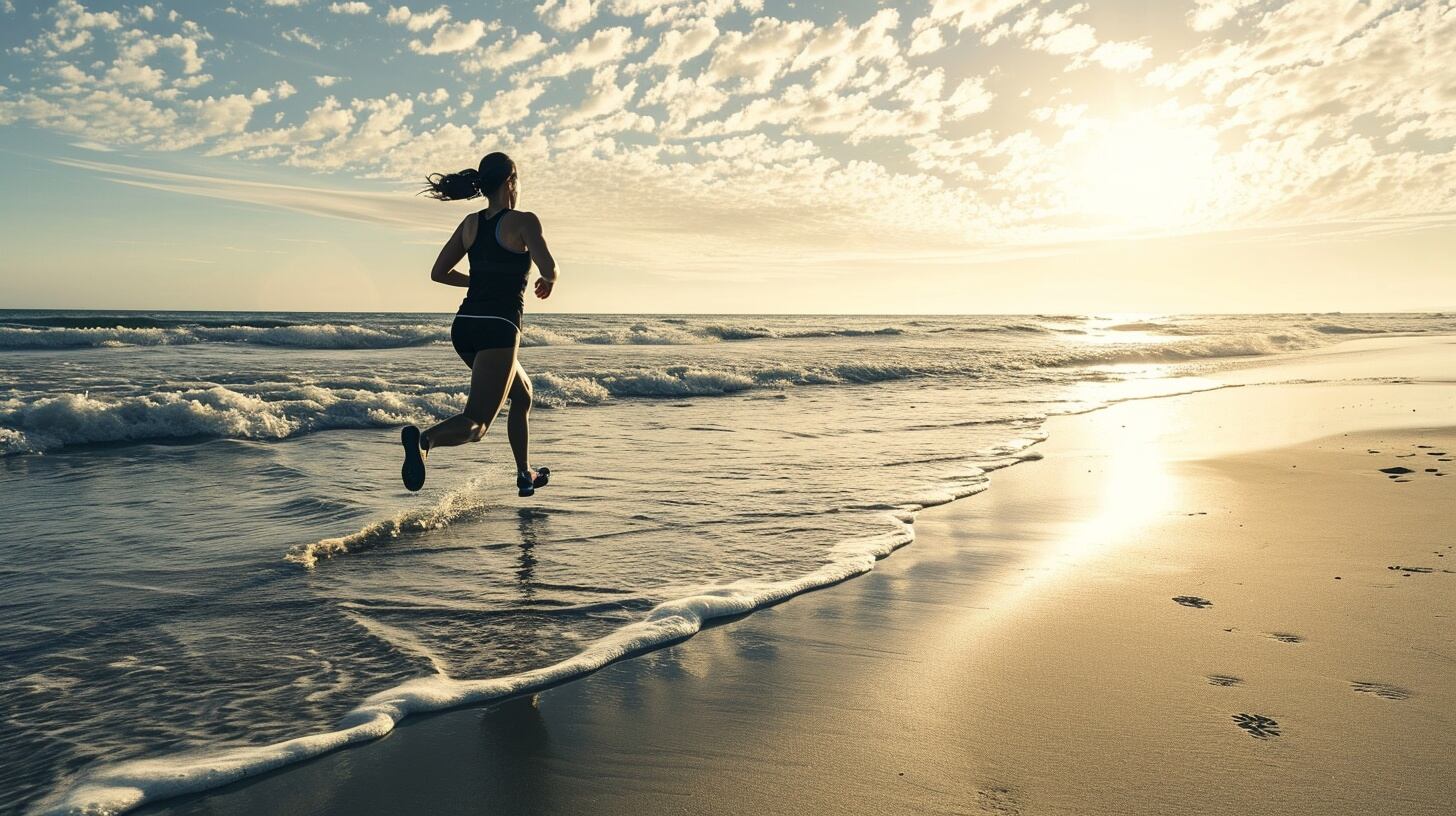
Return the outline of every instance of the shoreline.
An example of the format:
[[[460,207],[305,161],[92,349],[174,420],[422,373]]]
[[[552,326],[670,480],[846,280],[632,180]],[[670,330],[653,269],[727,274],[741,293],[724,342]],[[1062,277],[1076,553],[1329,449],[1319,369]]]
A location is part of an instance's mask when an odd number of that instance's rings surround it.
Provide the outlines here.
[[[168,807],[181,808],[174,812],[213,812],[212,807],[238,790],[262,787],[277,787],[271,782],[300,772],[308,777],[313,775],[305,770],[317,765],[335,765],[337,758],[353,756],[374,749],[362,747],[356,750],[331,753],[302,765],[296,765],[248,779],[216,792],[189,799],[176,799],[161,803],[160,807],[147,807],[141,812],[172,812]],[[907,559],[902,550],[900,557],[877,567],[870,575],[878,575],[890,562],[902,566],[894,572],[915,572],[918,562],[933,557],[932,550],[940,551],[941,547],[933,547],[926,544],[926,533],[934,530],[938,523],[937,516],[948,512],[949,508],[964,505],[980,505],[987,500],[983,496],[980,501],[973,503],[960,502],[935,508],[928,508],[921,512],[915,527],[920,531],[920,545],[907,551],[916,554],[915,558]],[[656,651],[637,655],[634,660],[617,663],[552,688],[537,695],[538,699],[548,699],[578,684],[590,683],[621,666],[632,664],[641,664],[638,668],[645,671],[652,664],[660,662],[655,656],[663,653]],[[400,725],[398,731],[387,739],[373,744],[381,747],[389,743],[396,743],[408,739],[419,749],[418,738],[407,737],[406,732],[417,724],[422,730],[425,723],[460,716],[469,716],[480,710],[467,708],[442,713],[415,716]],[[730,620],[723,626],[710,624],[703,632],[689,642],[678,641],[678,645],[668,647],[664,651],[690,650],[710,632],[716,633],[723,629],[743,629],[750,620],[758,622],[762,617],[767,624],[767,618],[775,611],[785,607],[775,606],[767,609],[762,609],[748,618],[737,617]],[[1099,416],[1118,409],[1123,405],[1142,402],[1148,405],[1173,400],[1187,399],[1189,395],[1154,400],[1134,401],[1113,406],[1104,410],[1076,417],[1054,417],[1048,425],[1071,423],[1071,427],[1090,424],[1095,425],[1097,421],[1084,418]],[[1029,468],[1017,468],[996,476],[998,484],[1004,479],[1011,480],[1020,472],[1041,467],[1034,465]],[[1064,443],[1058,445],[1058,433],[1053,431],[1052,449],[1069,445],[1075,450],[1075,434]],[[481,710],[488,712],[498,708],[510,708],[518,701],[506,701]],[[811,593],[797,596],[795,605],[801,604],[802,599],[817,598],[828,593]],[[205,810],[188,810],[189,804],[196,805],[200,802],[209,802]],[[1005,554],[1003,560],[1007,563],[1013,563],[1017,557],[1026,557],[1023,552],[1020,556]],[[976,576],[978,580],[988,580],[994,569],[987,567],[987,574]],[[1225,393],[1243,391],[1248,389],[1225,389],[1221,391],[1200,393]],[[988,553],[981,553],[982,560],[994,561],[996,557]],[[1268,371],[1269,366],[1242,370],[1245,371]],[[992,497],[991,503],[996,503],[996,490],[986,494]],[[862,576],[860,581],[852,582],[850,586],[857,586],[866,579]],[[852,576],[846,576],[830,583],[838,583]],[[1009,576],[1001,576],[998,580],[1007,580]],[[958,557],[964,559],[967,553],[961,553]],[[345,759],[344,765],[355,764]],[[772,634],[764,636],[772,641]],[[845,591],[840,589],[830,595]],[[1047,449],[1046,444],[1038,450]],[[1032,478],[1026,475],[1022,480]]]

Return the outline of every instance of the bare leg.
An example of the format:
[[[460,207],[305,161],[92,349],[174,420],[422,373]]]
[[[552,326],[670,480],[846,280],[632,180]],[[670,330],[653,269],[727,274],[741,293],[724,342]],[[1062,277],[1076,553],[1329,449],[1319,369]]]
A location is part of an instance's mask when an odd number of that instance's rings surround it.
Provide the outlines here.
[[[482,349],[476,354],[472,368],[471,388],[465,409],[461,414],[447,419],[425,431],[421,438],[421,448],[426,452],[436,447],[454,446],[477,441],[483,437],[503,405],[516,368],[516,348]]]
[[[514,367],[514,377],[508,394],[510,401],[507,432],[518,472],[529,470],[529,415],[532,404],[532,383],[518,360]]]

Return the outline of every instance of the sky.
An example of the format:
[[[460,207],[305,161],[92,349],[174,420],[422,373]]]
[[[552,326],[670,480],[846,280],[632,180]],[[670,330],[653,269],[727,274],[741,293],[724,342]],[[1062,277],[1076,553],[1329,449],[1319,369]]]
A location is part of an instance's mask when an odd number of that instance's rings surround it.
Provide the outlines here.
[[[0,307],[328,311],[451,311],[462,293],[428,281],[435,255],[463,217],[486,201],[438,202],[416,195],[425,174],[474,167],[486,152],[507,151],[520,167],[520,208],[538,213],[563,277],[551,300],[527,308],[574,312],[850,313],[1085,313],[1456,310],[1456,0],[1088,0],[843,0],[512,0],[407,6],[369,0],[235,0],[231,3],[0,2]]]

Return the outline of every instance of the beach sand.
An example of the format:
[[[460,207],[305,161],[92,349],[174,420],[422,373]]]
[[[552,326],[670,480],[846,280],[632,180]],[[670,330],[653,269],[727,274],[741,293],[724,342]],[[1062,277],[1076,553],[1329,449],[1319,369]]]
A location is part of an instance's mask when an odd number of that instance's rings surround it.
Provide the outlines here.
[[[994,473],[989,492],[919,514],[916,541],[861,578],[806,595],[528,698],[412,719],[382,740],[142,813],[544,813],[1445,814],[1456,797],[1456,460],[1456,386],[1436,375],[1451,348],[1426,341],[1312,364],[1387,377],[1425,377],[1425,384],[1257,385],[1134,403],[1051,421],[1043,459]],[[1273,377],[1264,369],[1232,376],[1250,383]]]

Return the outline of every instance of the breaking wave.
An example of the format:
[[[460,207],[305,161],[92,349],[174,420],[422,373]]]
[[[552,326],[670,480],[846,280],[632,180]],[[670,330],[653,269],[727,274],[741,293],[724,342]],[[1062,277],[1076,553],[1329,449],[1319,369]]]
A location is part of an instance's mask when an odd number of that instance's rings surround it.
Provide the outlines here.
[[[277,440],[324,430],[374,428],[435,422],[463,410],[466,397],[462,383],[453,381],[412,385],[356,376],[323,384],[290,382],[160,388],[140,394],[95,396],[73,393],[0,399],[0,455],[38,453],[76,445],[206,438]],[[845,362],[815,366],[761,365],[730,369],[695,366],[631,367],[572,373],[542,372],[533,375],[537,407],[593,406],[617,399],[721,397],[758,389],[874,383],[921,378],[979,378],[1013,371],[1036,379],[1038,370],[1129,363],[1178,363],[1202,359],[1273,354],[1327,344],[1322,334],[1300,330],[1273,334],[1194,338],[1158,345],[1109,345],[984,357],[972,353],[943,360],[919,356],[884,362]]]

